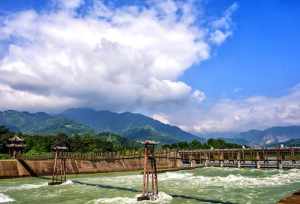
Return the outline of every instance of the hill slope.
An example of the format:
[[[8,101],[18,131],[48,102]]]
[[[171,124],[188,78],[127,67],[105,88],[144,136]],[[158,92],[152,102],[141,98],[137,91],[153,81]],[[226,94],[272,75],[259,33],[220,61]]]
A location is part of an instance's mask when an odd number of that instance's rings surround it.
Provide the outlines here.
[[[251,130],[246,132],[242,132],[235,136],[233,139],[234,140],[238,139],[247,142],[247,145],[258,145],[262,146],[267,145],[278,143],[283,143],[289,140],[294,139],[300,139],[300,126],[287,126],[285,127],[274,127],[263,130]]]
[[[3,125],[14,131],[20,131],[24,133],[31,134],[43,134],[41,135],[49,134],[64,133],[68,134],[77,133],[81,133],[92,132],[92,129],[86,126],[72,121],[63,117],[59,116],[53,116],[42,112],[36,113],[22,112],[11,110],[6,111],[0,111],[0,125]]]
[[[69,119],[86,125],[92,128],[97,132],[114,132],[128,137],[134,139],[151,139],[158,140],[164,143],[168,143],[180,141],[190,141],[194,139],[200,140],[201,138],[193,135],[182,130],[175,126],[168,125],[141,114],[131,113],[127,112],[123,113],[116,113],[108,111],[96,111],[92,109],[82,108],[78,108],[76,109],[71,109],[64,111],[61,115]]]

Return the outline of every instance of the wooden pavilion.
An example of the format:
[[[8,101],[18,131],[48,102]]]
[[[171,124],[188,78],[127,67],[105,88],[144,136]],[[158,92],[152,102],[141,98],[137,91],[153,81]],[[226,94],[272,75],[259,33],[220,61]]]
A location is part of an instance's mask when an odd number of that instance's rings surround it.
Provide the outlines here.
[[[20,154],[22,153],[26,145],[25,146],[24,139],[16,135],[15,135],[11,138],[9,138],[9,142],[8,142],[7,146],[9,150],[9,155],[14,158],[15,158]]]

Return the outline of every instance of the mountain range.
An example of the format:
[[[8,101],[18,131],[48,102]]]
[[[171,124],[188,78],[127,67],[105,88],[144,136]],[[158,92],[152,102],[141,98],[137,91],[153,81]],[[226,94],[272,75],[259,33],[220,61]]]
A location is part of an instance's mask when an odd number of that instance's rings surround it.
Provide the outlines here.
[[[286,143],[290,145],[294,142],[299,142],[300,138],[300,126],[273,127],[263,130],[253,130],[237,133],[215,133],[196,135],[186,132],[175,126],[165,124],[144,115],[130,112],[118,113],[107,111],[98,111],[87,108],[72,108],[55,115],[42,112],[34,113],[16,111],[14,110],[0,111],[0,125],[4,125],[14,131],[29,134],[39,134],[43,135],[50,134],[65,133],[70,135],[77,134],[108,132],[116,133],[129,139],[136,140],[142,140],[149,139],[166,143],[173,143],[181,141],[186,141],[197,140],[204,141],[204,138],[220,138],[229,142],[251,146],[271,146],[277,144]]]
[[[128,138],[136,140],[142,140],[149,139],[159,141],[163,143],[172,143],[182,141],[190,141],[194,139],[201,140],[201,138],[190,133],[186,132],[175,126],[168,125],[141,114],[127,112],[123,113],[116,113],[108,111],[98,111],[86,108],[75,108],[73,109],[69,109],[59,114],[52,115],[42,112],[35,113],[23,112],[12,110],[4,111],[0,112],[0,125],[4,125],[14,131],[19,131],[28,134],[55,134],[59,133],[74,134],[95,133],[102,132],[111,132],[116,133]]]
[[[295,139],[300,139],[300,126],[287,126],[283,127],[274,127],[268,128],[264,130],[251,130],[234,134],[229,138],[223,138],[229,142],[232,142],[240,144],[245,144],[251,146],[269,146],[272,144],[278,144],[282,143],[283,144],[288,141]]]

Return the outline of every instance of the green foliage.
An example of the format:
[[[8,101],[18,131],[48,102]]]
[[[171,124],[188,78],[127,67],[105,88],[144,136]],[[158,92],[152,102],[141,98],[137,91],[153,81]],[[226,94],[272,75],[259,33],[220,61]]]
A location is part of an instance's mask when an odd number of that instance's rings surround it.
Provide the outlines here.
[[[120,136],[119,135],[106,132],[102,133],[96,134],[85,134],[81,135],[77,134],[75,135],[69,136],[63,133],[59,133],[56,135],[30,135],[18,133],[25,141],[26,146],[25,149],[25,154],[32,155],[42,154],[46,153],[51,152],[54,145],[64,146],[68,146],[68,151],[73,152],[80,152],[84,153],[89,152],[115,151],[119,151],[129,149],[134,149],[138,148],[138,144]],[[1,144],[0,149],[0,153],[7,153],[8,151],[6,147],[7,142],[9,138],[13,136],[13,133],[9,132],[7,128],[0,126],[0,138]]]
[[[197,140],[194,140],[190,142],[182,142],[171,144],[172,145],[167,144],[162,146],[162,148],[175,149],[208,149],[212,148],[217,149],[227,149],[238,148],[242,148],[242,146],[241,145],[225,142],[224,140],[220,139],[209,139],[206,143],[202,143]]]
[[[54,135],[62,132],[69,135],[73,134],[77,134],[92,133],[93,131],[92,129],[86,126],[65,118],[61,116],[55,116],[47,114],[42,112],[36,113],[21,112],[12,110],[0,112],[0,124],[4,125],[14,132],[21,132],[27,134],[32,134],[47,135],[52,134]]]
[[[107,151],[111,152],[120,151],[126,152],[126,151],[134,149],[136,150],[142,148],[142,145],[134,141],[109,132],[102,132],[104,133],[92,134],[87,133],[85,134],[75,134],[70,136],[63,133],[59,133],[55,135],[30,135],[18,133],[25,141],[26,146],[25,149],[25,155],[44,155],[46,159],[49,154],[47,153],[51,152],[54,145],[64,146],[68,147],[68,151],[73,152],[79,152],[83,153],[92,152],[103,152]],[[162,148],[177,149],[208,149],[212,147],[217,148],[241,148],[241,146],[236,144],[228,143],[223,140],[219,139],[209,139],[206,143],[202,143],[198,140],[194,140],[190,142],[180,142],[169,145],[162,145]],[[0,159],[5,158],[8,151],[6,147],[6,143],[10,137],[11,137],[15,134],[11,132],[5,127],[0,125],[0,139],[1,143],[0,150]],[[141,136],[144,137],[150,136],[151,139],[156,139],[159,135],[150,128]]]
[[[92,128],[97,132],[101,132],[106,131],[113,132],[122,135],[131,139],[140,140],[149,139],[158,141],[162,143],[173,143],[181,141],[191,141],[194,139],[201,140],[201,138],[187,132],[186,132],[175,126],[168,125],[141,114],[132,113],[128,112],[122,113],[116,113],[108,111],[96,111],[92,109],[82,108],[78,108],[74,109],[69,109],[62,113],[63,116],[69,119],[88,126]]]
[[[9,129],[8,128],[4,126],[0,126],[0,153],[7,153],[8,150],[7,149],[6,145],[9,138],[13,136],[13,133],[9,131]]]

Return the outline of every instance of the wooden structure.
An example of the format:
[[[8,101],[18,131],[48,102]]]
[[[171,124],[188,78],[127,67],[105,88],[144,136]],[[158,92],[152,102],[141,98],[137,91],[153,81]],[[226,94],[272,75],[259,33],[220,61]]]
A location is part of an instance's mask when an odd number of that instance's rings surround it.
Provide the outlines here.
[[[63,146],[56,146],[52,149],[55,151],[55,155],[53,169],[53,173],[51,182],[48,183],[48,185],[58,185],[64,183],[66,180],[66,159],[63,153],[63,152],[67,150],[67,147]]]
[[[183,150],[174,150],[170,149],[166,150],[155,150],[155,157],[157,160],[162,159],[166,159],[175,164],[174,167],[205,167],[212,166],[216,167],[255,168],[300,168],[300,147],[295,147],[293,148],[268,148],[254,149],[250,148],[232,149],[213,149]],[[133,151],[109,152],[85,153],[63,152],[64,157],[72,160],[101,161],[129,160],[131,159],[142,159],[145,157],[144,150],[140,151],[132,150]],[[44,160],[55,159],[55,154],[49,153],[50,154],[38,155],[20,155],[19,157],[25,160]]]
[[[195,164],[193,165],[208,167],[206,166],[225,167],[234,167],[241,168],[239,167],[270,168],[300,168],[300,148],[268,148],[266,149],[225,149],[203,150],[184,150],[178,152],[178,157],[182,160],[184,164]]]
[[[9,155],[14,158],[15,158],[20,154],[22,153],[26,145],[24,143],[24,139],[23,139],[16,135],[13,135],[15,136],[9,139],[9,144],[8,142],[7,147],[9,150]]]
[[[137,199],[138,201],[147,200],[156,200],[158,197],[158,187],[157,170],[155,154],[155,151],[154,151],[156,143],[152,141],[145,141],[144,144],[144,165],[143,184],[143,194],[139,197]],[[151,187],[149,186],[150,184],[151,182]]]

